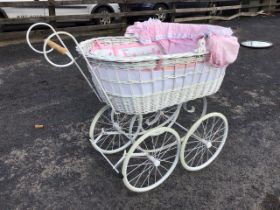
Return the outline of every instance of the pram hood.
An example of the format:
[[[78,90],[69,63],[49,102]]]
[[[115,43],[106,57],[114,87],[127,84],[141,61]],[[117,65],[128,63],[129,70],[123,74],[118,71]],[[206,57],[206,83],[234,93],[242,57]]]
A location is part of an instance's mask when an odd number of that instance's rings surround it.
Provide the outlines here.
[[[188,51],[190,46],[185,44],[189,42],[197,43],[197,41],[203,37],[206,37],[206,48],[210,55],[209,58],[209,63],[214,66],[218,67],[222,67],[232,63],[236,60],[238,54],[239,48],[239,44],[237,38],[233,36],[233,31],[229,28],[215,25],[205,24],[190,24],[168,23],[164,23],[159,20],[153,19],[149,19],[148,21],[142,22],[137,22],[133,25],[128,27],[126,31],[126,36],[135,36],[139,42],[143,44],[147,44],[155,42],[159,44],[163,49],[165,54],[174,54]]]

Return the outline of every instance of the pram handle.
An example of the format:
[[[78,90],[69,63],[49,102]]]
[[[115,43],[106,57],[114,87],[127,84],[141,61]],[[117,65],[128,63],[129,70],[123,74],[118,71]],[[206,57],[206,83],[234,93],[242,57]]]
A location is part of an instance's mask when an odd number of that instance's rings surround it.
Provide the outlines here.
[[[115,109],[113,105],[102,84],[96,74],[96,70],[92,68],[90,63],[74,36],[67,32],[63,31],[57,31],[50,25],[46,23],[36,23],[29,27],[26,35],[26,39],[28,44],[32,50],[38,53],[43,54],[47,62],[56,67],[63,68],[63,67],[67,67],[73,64],[76,66],[92,90],[96,95],[100,101],[104,102],[109,103],[113,110],[115,111]],[[74,43],[76,46],[78,50],[80,50],[82,58],[83,58],[87,65],[91,70],[92,77],[96,80],[96,84],[92,83],[84,72],[80,66],[76,61],[72,54],[61,38],[60,34],[61,35],[68,36]],[[37,49],[31,44],[30,37],[30,32],[31,32],[33,28],[38,27],[36,26],[41,26],[48,27],[53,33],[47,37],[44,41],[43,50],[41,51]],[[71,61],[65,64],[58,64],[51,61],[48,55],[48,53],[49,53],[55,49],[60,53],[67,56],[70,60]],[[96,86],[98,86],[100,91],[102,91],[103,95],[105,96],[105,100],[101,98],[97,90]],[[54,37],[56,37],[60,43],[61,44],[58,44],[50,40]],[[47,49],[48,45],[51,49]]]
[[[47,45],[52,48],[56,50],[58,52],[64,55],[65,54],[69,51],[68,50],[60,45],[54,42],[55,41],[47,40]]]

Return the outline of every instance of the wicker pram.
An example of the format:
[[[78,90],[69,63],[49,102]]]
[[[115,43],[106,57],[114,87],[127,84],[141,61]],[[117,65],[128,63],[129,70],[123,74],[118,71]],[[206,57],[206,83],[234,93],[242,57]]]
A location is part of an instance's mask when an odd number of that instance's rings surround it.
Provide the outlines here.
[[[155,54],[152,49],[133,51],[129,56],[116,56],[99,49],[92,51],[92,43],[97,42],[101,46],[129,45],[138,42],[134,37],[105,37],[92,39],[79,43],[71,34],[62,31],[58,32],[51,26],[45,23],[38,23],[31,26],[27,33],[27,43],[36,53],[42,53],[47,61],[55,67],[66,67],[74,64],[78,69],[100,101],[107,103],[98,112],[92,120],[89,131],[89,139],[91,144],[105,159],[120,176],[128,189],[137,192],[145,192],[155,188],[165,181],[171,175],[179,160],[184,168],[189,171],[197,171],[203,169],[213,162],[220,153],[225,143],[228,132],[228,123],[226,117],[220,113],[215,112],[207,114],[207,101],[204,96],[213,94],[219,90],[225,74],[225,67],[221,68],[214,67],[207,63],[209,54],[206,50],[204,38],[200,39],[196,49],[192,52],[167,55],[159,53]],[[43,51],[36,49],[31,43],[29,38],[31,30],[38,25],[48,26],[53,32],[44,42]],[[86,63],[92,78],[89,79],[78,63],[78,58],[74,57],[61,38],[61,34],[68,36],[73,40],[80,55]],[[54,63],[48,56],[53,49],[68,57],[71,62],[64,64]],[[195,121],[189,129],[178,122],[179,114],[187,116],[191,113]],[[108,155],[122,152],[123,154],[118,161],[114,163],[110,160]],[[57,38],[62,46],[50,41],[53,37]],[[127,52],[127,48],[123,48],[122,53]],[[47,46],[53,48],[47,51]],[[198,101],[198,105],[191,104]]]

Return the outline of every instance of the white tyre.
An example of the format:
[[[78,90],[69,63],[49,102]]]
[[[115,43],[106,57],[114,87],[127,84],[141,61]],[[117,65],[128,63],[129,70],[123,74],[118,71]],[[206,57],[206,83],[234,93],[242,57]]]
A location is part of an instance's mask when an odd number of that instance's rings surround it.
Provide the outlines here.
[[[226,117],[220,113],[209,113],[201,118],[196,122],[193,125],[186,135],[186,136],[182,138],[182,146],[180,154],[180,160],[183,166],[186,170],[193,171],[197,171],[202,169],[206,167],[213,162],[220,153],[225,143],[228,133],[228,123]]]
[[[131,147],[126,155],[123,163],[122,170],[123,180],[126,187],[130,190],[136,192],[145,192],[151,190],[155,188],[165,181],[170,175],[173,171],[179,159],[180,147],[180,138],[177,132],[173,129],[167,127],[158,128],[152,129],[138,139]]]

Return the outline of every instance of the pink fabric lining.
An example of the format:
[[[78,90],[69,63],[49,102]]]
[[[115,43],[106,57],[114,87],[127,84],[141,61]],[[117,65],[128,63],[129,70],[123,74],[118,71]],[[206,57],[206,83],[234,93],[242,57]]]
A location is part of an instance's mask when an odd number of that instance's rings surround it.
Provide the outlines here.
[[[231,29],[219,26],[203,24],[189,24],[167,23],[163,23],[159,20],[149,19],[148,21],[142,22],[137,22],[133,25],[128,27],[126,31],[126,35],[134,35],[138,39],[140,43],[145,44],[156,42],[158,44],[163,48],[165,54],[171,54],[188,52],[192,52],[196,49],[197,41],[204,36],[206,37],[206,45],[210,55],[209,63],[216,67],[223,67],[235,61],[237,57],[239,49],[239,44],[236,37],[232,36],[233,33]]]
[[[125,44],[111,45],[105,45],[101,42],[97,40],[96,40],[92,43],[92,47],[89,51],[93,54],[99,50],[104,50],[108,52],[107,55],[121,56],[128,57],[142,55],[145,47],[149,50],[151,51],[150,54],[159,55],[163,54],[161,50],[161,47],[155,43],[144,44],[144,45],[140,43]],[[131,50],[130,54],[126,51]]]
[[[197,47],[197,42],[196,40],[186,39],[164,39],[156,42],[157,43],[163,48],[165,54],[173,54],[190,52],[194,52]]]

